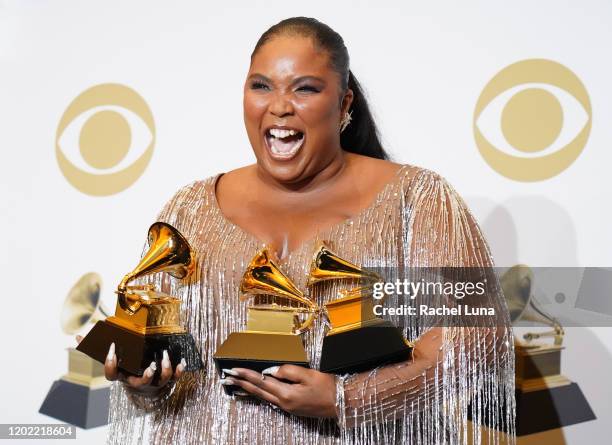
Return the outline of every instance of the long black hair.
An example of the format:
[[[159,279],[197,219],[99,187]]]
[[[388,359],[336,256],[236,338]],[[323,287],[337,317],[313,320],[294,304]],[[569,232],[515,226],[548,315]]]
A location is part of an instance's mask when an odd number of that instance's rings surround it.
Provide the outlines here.
[[[349,68],[349,55],[342,37],[330,27],[314,18],[304,17],[293,17],[281,21],[264,32],[259,39],[251,55],[251,60],[262,45],[274,37],[281,35],[297,35],[312,38],[316,47],[327,52],[333,69],[339,74],[341,80],[340,88],[343,92],[349,87],[353,92],[353,99],[350,109],[352,121],[340,135],[341,146],[345,151],[380,159],[389,159],[389,156],[383,148],[379,137],[378,130],[361,86]]]

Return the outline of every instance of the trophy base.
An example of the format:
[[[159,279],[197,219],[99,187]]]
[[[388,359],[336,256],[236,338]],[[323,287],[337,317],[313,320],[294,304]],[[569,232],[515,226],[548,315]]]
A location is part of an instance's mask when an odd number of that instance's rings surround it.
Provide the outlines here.
[[[125,329],[105,321],[98,321],[87,335],[79,344],[76,349],[84,353],[99,362],[104,364],[111,343],[115,342],[115,352],[117,357],[119,370],[125,373],[141,377],[152,361],[157,362],[157,369],[153,381],[154,386],[158,380],[162,368],[161,363],[163,350],[167,350],[173,369],[179,364],[183,357],[187,364],[186,371],[195,371],[203,368],[203,363],[192,336],[188,333],[172,334],[152,334],[142,335]]]
[[[240,368],[245,368],[260,372],[269,367],[291,364],[308,368],[309,364],[307,356],[302,343],[301,337],[297,335],[251,332],[236,332],[230,334],[213,356],[219,375],[223,376],[223,369]],[[239,386],[229,385],[224,387],[225,394],[232,395],[235,390],[240,390]]]
[[[567,385],[542,390],[525,392],[517,389],[515,393],[516,401],[516,436],[523,436],[556,429],[596,419],[593,411],[577,383],[573,382]],[[482,420],[484,426],[491,427],[491,418],[485,416]],[[468,411],[468,417],[472,420],[471,405]],[[506,428],[500,428],[503,432],[507,433]]]
[[[360,372],[385,364],[394,363],[406,360],[411,356],[412,349],[406,342],[398,328],[390,322],[381,319],[375,324],[325,336],[323,343],[320,367],[321,372],[340,374]]]
[[[110,394],[110,388],[107,386],[99,388],[94,388],[60,379],[54,382],[39,410],[40,413],[81,428],[87,429],[105,425],[108,423],[108,418]]]
[[[516,392],[516,428],[517,436],[520,436],[563,427],[596,419],[595,415],[578,385],[574,381],[568,385],[537,391],[524,392],[520,390]]]

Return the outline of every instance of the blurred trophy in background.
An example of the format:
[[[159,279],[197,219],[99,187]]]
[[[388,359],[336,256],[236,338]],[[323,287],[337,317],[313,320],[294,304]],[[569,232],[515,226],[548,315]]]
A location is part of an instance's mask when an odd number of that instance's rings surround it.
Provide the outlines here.
[[[340,374],[357,372],[373,368],[379,365],[407,360],[411,356],[412,345],[407,342],[398,328],[388,321],[377,317],[374,313],[373,284],[382,281],[382,277],[373,272],[367,271],[333,253],[323,242],[318,242],[311,264],[308,286],[327,280],[346,279],[359,279],[363,286],[340,292],[342,297],[325,304],[325,310],[332,327],[324,337],[320,366],[320,371]]]
[[[256,295],[264,295],[300,304],[298,307],[274,303],[255,305],[247,308],[247,325],[245,331],[231,333],[213,355],[219,374],[223,377],[223,370],[238,367],[252,369],[259,372],[269,367],[287,364],[309,367],[309,361],[300,334],[309,328],[318,314],[319,310],[316,304],[307,298],[279,268],[271,258],[268,250],[264,247],[250,262],[240,284],[241,301]],[[225,392],[230,395],[239,387],[233,386],[224,386]],[[306,317],[302,322],[300,315]]]
[[[153,360],[157,363],[157,370],[152,383],[157,384],[161,370],[162,351],[166,349],[174,369],[184,357],[187,364],[186,371],[200,370],[203,365],[193,337],[180,325],[180,299],[157,291],[153,285],[128,285],[135,279],[159,272],[166,272],[176,278],[182,279],[187,277],[195,270],[195,259],[194,252],[185,238],[171,225],[157,221],[149,228],[148,235],[149,249],[134,270],[126,275],[118,286],[118,299],[114,315],[103,321],[98,321],[86,337],[80,343],[76,349],[104,364],[110,346],[114,341],[119,369],[124,373],[141,376]]]
[[[506,300],[512,322],[529,321],[546,326],[551,326],[552,330],[539,333],[526,333],[523,337],[523,341],[515,340],[516,368],[516,421],[517,435],[525,435],[595,419],[594,414],[578,385],[561,374],[561,355],[564,330],[558,321],[541,309],[533,294],[534,288],[534,276],[532,271],[527,265],[516,265],[511,268],[501,277],[500,281]],[[552,336],[552,343],[534,342],[534,340]]]
[[[68,373],[54,382],[39,410],[43,414],[82,428],[91,428],[107,424],[110,393],[109,389],[110,383],[104,378],[104,366],[89,357],[73,348],[68,348]],[[102,320],[108,316],[100,301],[101,285],[101,277],[95,273],[87,273],[79,279],[70,291],[64,302],[61,317],[61,326],[64,333],[74,335],[89,324]]]

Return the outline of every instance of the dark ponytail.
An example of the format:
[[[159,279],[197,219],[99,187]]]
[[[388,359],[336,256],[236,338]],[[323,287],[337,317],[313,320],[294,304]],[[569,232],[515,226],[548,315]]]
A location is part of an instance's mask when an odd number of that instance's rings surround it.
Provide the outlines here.
[[[353,91],[353,100],[349,111],[351,112],[351,122],[341,134],[340,142],[343,149],[347,151],[379,159],[389,159],[388,155],[383,148],[379,138],[378,131],[361,86],[349,69],[348,88]]]
[[[330,62],[333,68],[340,76],[340,88],[343,92],[349,87],[353,92],[353,101],[349,110],[351,114],[351,122],[341,134],[340,139],[341,147],[346,151],[378,159],[389,159],[388,155],[383,148],[379,138],[378,131],[364,93],[359,83],[349,68],[349,55],[343,40],[341,36],[327,25],[313,18],[303,17],[293,17],[281,21],[271,27],[261,35],[251,55],[251,59],[261,47],[273,37],[280,35],[298,35],[312,38],[317,47],[324,50],[329,54]]]

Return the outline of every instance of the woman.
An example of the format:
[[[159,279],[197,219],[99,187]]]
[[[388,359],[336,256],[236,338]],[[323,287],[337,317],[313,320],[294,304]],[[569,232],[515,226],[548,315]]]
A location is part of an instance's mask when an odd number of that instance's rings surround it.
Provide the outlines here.
[[[288,365],[267,369],[263,374],[240,368],[226,370],[222,380],[217,373],[211,356],[229,333],[244,330],[247,306],[238,299],[239,282],[250,259],[265,244],[277,255],[280,268],[303,290],[316,239],[323,239],[342,257],[361,265],[393,268],[396,278],[412,266],[471,266],[483,269],[493,265],[490,253],[478,227],[461,198],[443,178],[430,170],[387,161],[364,95],[349,68],[349,57],[341,37],[327,26],[313,19],[300,17],[284,20],[263,33],[254,50],[244,89],[244,121],[257,163],[190,184],[179,191],[159,215],[186,235],[199,256],[199,269],[187,282],[158,281],[164,290],[183,299],[185,325],[200,345],[205,369],[198,373],[186,373],[180,364],[173,375],[166,359],[158,371],[153,364],[142,378],[121,378],[112,347],[106,365],[107,379],[123,381],[112,388],[110,442],[311,444],[338,443],[454,443],[466,436],[468,404],[473,405],[472,417],[513,431],[513,365],[512,339],[504,303],[498,288],[486,295],[488,305],[498,308],[498,318],[483,319],[463,329],[413,320],[403,328],[406,338],[417,342],[411,360],[352,375],[336,376],[317,371],[325,325],[319,321],[303,338],[313,368],[309,369]],[[320,305],[333,299],[340,285],[333,281],[316,284],[307,295]],[[240,396],[227,397],[221,387],[226,383],[241,386]],[[154,372],[161,373],[161,388],[149,386]]]

